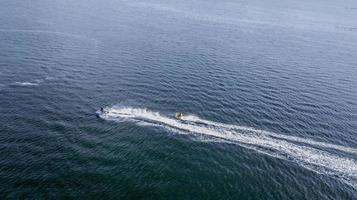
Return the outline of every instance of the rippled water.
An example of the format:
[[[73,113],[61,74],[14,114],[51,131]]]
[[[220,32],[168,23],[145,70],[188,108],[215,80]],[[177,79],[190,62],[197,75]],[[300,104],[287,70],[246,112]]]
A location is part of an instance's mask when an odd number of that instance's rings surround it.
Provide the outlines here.
[[[353,1],[338,2],[317,0],[302,2],[275,0],[269,2],[251,1],[204,1],[200,0],[168,1],[153,0],[147,1],[36,1],[4,0],[0,6],[0,199],[72,198],[135,199],[357,199],[357,3]],[[185,113],[182,121],[175,120],[173,114],[178,111]],[[98,111],[104,106],[104,114]]]

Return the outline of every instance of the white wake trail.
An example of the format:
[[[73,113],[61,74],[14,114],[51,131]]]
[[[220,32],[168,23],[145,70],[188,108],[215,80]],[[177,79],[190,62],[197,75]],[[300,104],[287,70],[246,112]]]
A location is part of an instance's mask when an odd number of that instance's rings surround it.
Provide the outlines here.
[[[15,82],[16,85],[25,86],[37,86],[40,84],[36,82]]]
[[[272,156],[295,162],[302,166],[319,173],[331,175],[340,179],[355,188],[357,188],[357,161],[353,159],[336,155],[320,149],[314,148],[317,146],[327,148],[331,148],[351,153],[356,153],[355,149],[297,137],[280,135],[275,133],[257,130],[253,128],[239,126],[220,123],[204,120],[194,116],[185,116],[181,121],[176,119],[164,116],[157,112],[153,112],[145,109],[133,108],[128,107],[124,108],[106,108],[104,114],[99,115],[104,119],[117,121],[126,120],[134,120],[140,124],[151,125],[159,125],[169,130],[175,130],[196,135],[201,135],[216,138],[222,141],[226,141],[230,143],[234,143],[250,149]],[[294,143],[295,142],[305,143],[311,145],[310,147]]]
[[[186,116],[183,116],[183,119],[189,121],[201,123],[218,127],[222,127],[230,129],[234,129],[238,130],[247,131],[269,135],[276,138],[288,140],[307,144],[316,146],[320,146],[320,147],[333,149],[344,152],[348,153],[357,154],[357,149],[328,143],[324,142],[314,141],[316,140],[302,138],[298,137],[279,134],[274,133],[262,130],[260,130],[249,127],[234,125],[225,124],[202,119],[196,116],[190,115]]]

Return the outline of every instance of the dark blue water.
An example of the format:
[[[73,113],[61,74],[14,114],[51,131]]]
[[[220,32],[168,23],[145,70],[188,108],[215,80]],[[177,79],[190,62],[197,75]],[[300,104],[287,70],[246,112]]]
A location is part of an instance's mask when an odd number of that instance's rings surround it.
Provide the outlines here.
[[[357,3],[353,1],[293,1],[273,0],[269,2],[251,1],[186,0],[182,1],[141,0],[127,1],[57,1],[3,0],[0,6],[0,199],[7,199],[261,199],[357,199]],[[174,120],[174,112],[184,112],[182,120]],[[96,115],[102,106],[106,112]]]

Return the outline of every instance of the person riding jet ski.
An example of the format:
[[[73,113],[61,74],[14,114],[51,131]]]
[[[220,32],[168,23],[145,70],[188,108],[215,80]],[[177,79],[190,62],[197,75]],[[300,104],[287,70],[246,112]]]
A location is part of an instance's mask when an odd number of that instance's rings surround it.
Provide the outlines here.
[[[177,120],[181,120],[182,118],[182,113],[181,112],[177,112],[176,114],[175,112],[175,117]]]
[[[106,114],[107,112],[107,110],[106,112],[102,106],[100,109],[101,110],[96,112],[96,115],[99,119],[101,116],[99,115],[103,114]]]

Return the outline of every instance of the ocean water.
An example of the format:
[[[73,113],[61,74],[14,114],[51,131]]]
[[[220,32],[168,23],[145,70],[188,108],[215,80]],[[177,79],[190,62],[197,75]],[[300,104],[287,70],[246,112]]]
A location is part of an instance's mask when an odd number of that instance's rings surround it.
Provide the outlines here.
[[[0,4],[0,199],[357,199],[357,2],[353,0],[340,1],[324,0],[299,1],[287,0],[258,1],[254,0],[185,0],[179,1],[147,0],[98,1],[90,0],[2,0]],[[174,112],[183,112],[183,120],[174,120]],[[102,106],[105,112],[99,113]]]

